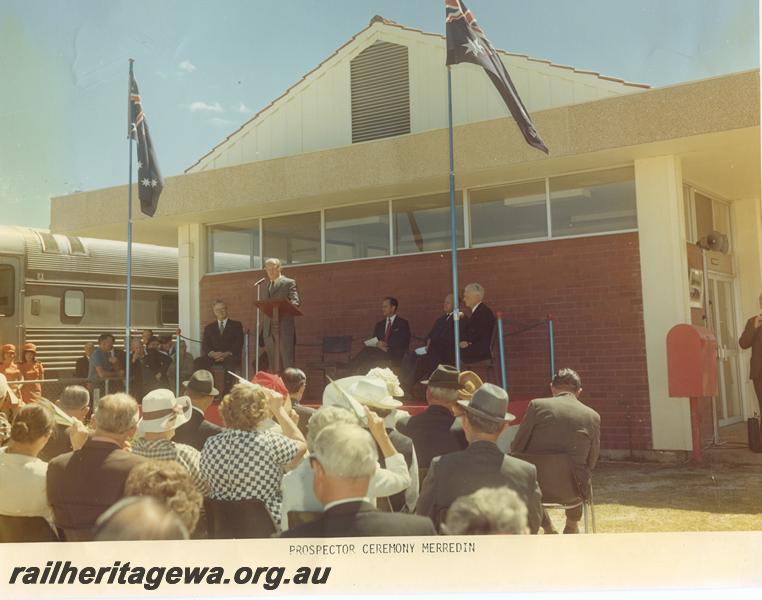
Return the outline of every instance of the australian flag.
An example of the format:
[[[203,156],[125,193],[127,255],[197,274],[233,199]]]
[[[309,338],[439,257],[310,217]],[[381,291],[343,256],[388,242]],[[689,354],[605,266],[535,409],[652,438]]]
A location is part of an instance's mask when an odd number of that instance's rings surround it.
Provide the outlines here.
[[[139,196],[142,212],[149,216],[153,216],[157,209],[159,197],[163,188],[163,179],[155,155],[143,109],[137,83],[130,67],[129,114],[128,132],[130,137],[137,140],[138,170],[138,182]]]
[[[528,144],[546,153],[548,149],[537,132],[528,114],[502,61],[471,13],[462,0],[445,0],[446,16],[447,65],[469,62],[481,66],[485,71],[497,89],[522,132]]]

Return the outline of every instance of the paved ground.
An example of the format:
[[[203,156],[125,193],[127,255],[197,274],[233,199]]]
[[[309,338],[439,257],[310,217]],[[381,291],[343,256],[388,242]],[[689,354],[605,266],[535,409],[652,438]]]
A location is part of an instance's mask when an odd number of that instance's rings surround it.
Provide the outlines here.
[[[762,530],[762,467],[750,465],[713,464],[706,467],[681,466],[649,463],[605,462],[599,464],[594,473],[595,512],[598,532],[734,531],[739,530]],[[557,527],[563,528],[563,512],[554,510],[550,512]]]

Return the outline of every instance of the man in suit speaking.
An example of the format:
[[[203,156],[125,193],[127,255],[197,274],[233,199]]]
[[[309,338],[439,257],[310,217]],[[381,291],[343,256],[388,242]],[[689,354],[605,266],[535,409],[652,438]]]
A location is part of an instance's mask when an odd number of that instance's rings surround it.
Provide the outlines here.
[[[276,258],[268,258],[265,262],[265,269],[268,280],[263,299],[273,299],[284,298],[297,307],[301,305],[300,299],[295,281],[281,274],[281,261]],[[284,370],[294,366],[295,358],[294,350],[296,341],[294,317],[290,315],[283,315],[279,318],[280,328],[280,369]],[[266,314],[262,313],[262,333],[270,367],[272,369],[275,364],[276,343],[271,320]]]
[[[210,369],[215,365],[222,365],[226,371],[241,371],[241,358],[244,339],[243,328],[241,322],[229,319],[226,303],[219,299],[214,302],[212,307],[216,320],[210,323],[205,327],[202,339],[202,355],[197,362],[197,368]],[[229,387],[230,381],[226,372],[225,389]]]

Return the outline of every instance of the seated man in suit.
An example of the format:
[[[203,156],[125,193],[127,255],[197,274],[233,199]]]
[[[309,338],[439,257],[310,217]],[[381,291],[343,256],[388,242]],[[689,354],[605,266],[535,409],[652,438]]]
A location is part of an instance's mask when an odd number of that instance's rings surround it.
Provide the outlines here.
[[[435,458],[432,462],[422,486],[416,509],[416,514],[428,516],[437,523],[443,511],[449,508],[456,499],[486,487],[508,487],[517,493],[528,509],[528,526],[531,533],[536,533],[539,529],[542,516],[541,494],[534,465],[504,454],[496,445],[496,439],[514,416],[506,413],[509,398],[504,390],[488,382],[475,391],[470,402],[460,401],[456,403],[464,410],[463,426],[469,445],[467,449]]]
[[[314,451],[309,457],[314,473],[314,491],[317,498],[324,506],[324,513],[319,519],[290,529],[280,535],[285,538],[305,538],[436,535],[430,519],[404,514],[380,512],[367,499],[369,483],[377,468],[378,455],[370,433],[355,425],[337,424],[326,427],[315,438]]]
[[[377,341],[374,346],[365,346],[352,360],[350,366],[352,373],[358,375],[367,373],[373,367],[390,367],[395,368],[400,366],[403,358],[408,349],[411,335],[408,321],[397,315],[399,301],[393,297],[385,297],[382,302],[382,313],[384,318],[375,324],[373,336]]]
[[[288,392],[292,407],[299,417],[298,427],[306,437],[307,434],[307,425],[315,409],[301,404],[301,401],[306,389],[307,378],[305,373],[300,369],[291,367],[284,370],[282,380]]]
[[[66,530],[66,537],[71,541],[82,541],[92,539],[94,523],[102,513],[123,496],[125,482],[132,468],[147,459],[132,453],[127,449],[129,440],[134,437],[140,419],[137,403],[130,395],[120,393],[107,395],[100,399],[94,418],[96,424],[94,433],[81,449],[58,456],[49,462],[47,473],[47,495],[53,510],[56,526]]]
[[[214,386],[214,381],[212,373],[206,370],[196,370],[189,380],[183,382],[186,396],[190,399],[192,406],[192,412],[190,420],[177,428],[175,431],[174,442],[186,444],[200,451],[208,438],[219,433],[224,429],[205,419],[205,413],[219,392]]]
[[[600,416],[596,411],[579,401],[582,385],[579,375],[571,369],[560,369],[554,377],[550,385],[552,397],[532,400],[511,446],[511,453],[522,452],[529,454],[568,454],[573,460],[575,467],[575,478],[582,493],[587,490],[592,470],[597,462],[600,446]],[[583,507],[566,510],[566,524],[563,533],[578,533],[580,520],[583,514]],[[546,533],[556,533],[549,518],[545,512],[542,525]],[[552,490],[545,489],[542,491],[552,497]]]
[[[492,355],[492,336],[496,321],[494,314],[490,308],[482,302],[485,292],[483,287],[477,283],[470,283],[464,287],[464,301],[471,313],[464,331],[463,339],[460,343],[461,351],[461,358],[463,362],[476,362],[490,359]]]
[[[90,408],[89,404],[90,396],[87,389],[78,385],[72,385],[66,387],[56,403],[59,408],[69,416],[83,423],[86,421]],[[62,454],[73,451],[69,430],[69,426],[62,423],[57,423],[48,442],[40,452],[38,456],[41,460],[47,462]]]
[[[454,367],[447,365],[439,365],[426,382],[426,398],[428,406],[424,411],[411,417],[405,422],[398,422],[397,430],[412,439],[417,454],[419,467],[428,469],[434,457],[464,450],[468,445],[462,428],[455,426],[454,406],[459,397],[459,372]]]
[[[239,372],[241,368],[241,359],[244,340],[243,328],[241,322],[229,319],[226,303],[219,299],[214,302],[212,307],[216,320],[205,327],[202,339],[202,355],[196,362],[198,368],[209,370],[216,365],[222,366],[226,372],[223,394],[231,387],[232,377],[228,375],[227,371]]]

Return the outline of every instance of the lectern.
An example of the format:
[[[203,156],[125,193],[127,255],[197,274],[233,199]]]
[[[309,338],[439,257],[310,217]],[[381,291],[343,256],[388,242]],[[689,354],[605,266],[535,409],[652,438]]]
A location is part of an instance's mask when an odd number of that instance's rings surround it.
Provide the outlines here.
[[[276,374],[280,372],[280,318],[284,316],[302,316],[302,312],[286,298],[275,298],[277,299],[256,300],[254,305],[271,319],[271,325],[275,342],[275,351],[274,364],[270,366]]]

